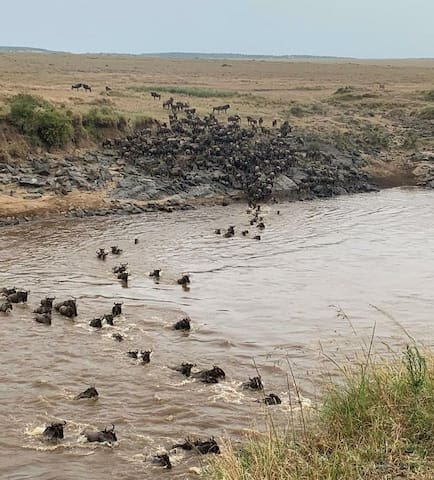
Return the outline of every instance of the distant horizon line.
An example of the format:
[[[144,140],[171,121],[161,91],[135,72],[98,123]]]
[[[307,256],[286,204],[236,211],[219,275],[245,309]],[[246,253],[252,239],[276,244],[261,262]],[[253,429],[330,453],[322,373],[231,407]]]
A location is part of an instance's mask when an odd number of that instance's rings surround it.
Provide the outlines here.
[[[114,52],[102,51],[75,52],[71,51],[54,50],[36,47],[0,45],[0,53],[9,52],[26,52],[80,55],[99,55],[139,56],[172,58],[180,58],[239,59],[244,58],[249,59],[299,59],[297,58],[324,59],[371,60],[433,60],[434,57],[363,57],[348,56],[328,55],[300,54],[258,54],[218,52],[202,52],[176,51],[141,53]]]

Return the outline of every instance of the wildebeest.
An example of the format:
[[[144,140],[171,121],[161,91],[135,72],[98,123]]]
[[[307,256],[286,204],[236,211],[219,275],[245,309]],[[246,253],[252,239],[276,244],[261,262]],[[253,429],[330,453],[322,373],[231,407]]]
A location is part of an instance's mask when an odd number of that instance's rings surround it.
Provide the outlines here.
[[[190,330],[191,328],[190,320],[187,316],[186,318],[184,318],[175,323],[173,328],[176,330],[184,330],[182,331]]]
[[[227,231],[224,235],[225,238],[229,238],[234,236],[235,234],[235,227],[230,225]]]
[[[257,228],[262,230],[265,229],[265,225],[263,221],[262,221],[257,224]]]
[[[169,99],[163,102],[163,108],[167,108],[168,109],[172,106],[174,102],[174,98],[172,97],[169,98]]]
[[[258,124],[258,121],[252,117],[251,116],[247,116],[247,121],[249,125],[253,128],[254,127]]]
[[[219,379],[224,379],[225,377],[225,373],[220,367],[214,366],[212,369],[208,370],[202,370],[196,373],[192,374],[192,377],[195,378],[199,379],[204,383],[218,383]]]
[[[189,363],[182,363],[181,365],[176,367],[172,367],[172,369],[178,372],[179,372],[187,377],[190,377],[192,368],[196,365]]]
[[[249,232],[248,230],[244,230],[243,232],[242,230],[242,235],[245,236],[246,236],[250,233]]]
[[[264,398],[264,403],[267,405],[278,405],[282,403],[281,400],[278,395],[271,393]]]
[[[115,432],[115,427],[112,423],[112,427],[108,430],[107,426],[104,430],[96,432],[89,431],[85,431],[80,433],[86,437],[87,441],[92,442],[97,442],[102,443],[106,442],[109,443],[113,443],[117,441],[117,436]]]
[[[93,328],[98,328],[98,329],[102,328],[102,318],[94,318],[96,319],[92,319],[89,323],[89,326]]]
[[[119,274],[118,272],[117,278],[125,283],[129,282],[128,281],[129,273],[127,272],[120,272]]]
[[[233,123],[240,123],[241,121],[241,117],[238,115],[232,115],[234,116],[229,116],[228,118],[228,122]]]
[[[97,250],[96,254],[99,259],[104,260],[105,260],[108,254],[108,252],[106,252],[104,248],[101,248]]]
[[[149,277],[153,277],[155,279],[159,279],[160,277],[161,269],[155,269],[154,271],[149,273]]]
[[[5,302],[1,304],[0,305],[0,312],[4,313],[8,313],[13,310],[12,303],[8,302]]]
[[[52,321],[51,310],[50,312],[40,313],[42,314],[36,313],[34,318],[36,322],[47,325],[51,325]]]
[[[156,99],[160,100],[161,98],[161,94],[157,93],[159,92],[151,91],[150,93],[154,100]]]
[[[112,246],[111,249],[111,253],[114,255],[120,255],[122,253],[122,249],[121,249],[117,246]]]
[[[196,113],[196,108],[185,108],[184,110],[186,114],[193,115]]]
[[[112,308],[112,313],[113,317],[116,317],[121,315],[122,313],[122,303],[114,303],[114,305]]]
[[[245,381],[242,385],[244,389],[245,388],[255,390],[263,390],[263,385],[262,380],[260,376],[255,376],[257,377],[249,378],[249,379],[246,383]]]
[[[184,286],[190,284],[190,278],[188,274],[184,275],[179,279],[177,281],[178,284]]]
[[[169,455],[166,453],[162,454],[158,454],[154,456],[153,463],[160,465],[165,468],[167,469],[171,469],[172,467]]]
[[[215,112],[219,112],[223,111],[223,112],[227,113],[227,110],[230,109],[230,105],[228,104],[224,104],[226,105],[221,105],[213,107],[213,113]]]
[[[17,290],[16,292],[11,294],[7,296],[7,301],[10,303],[26,303],[28,299],[28,294],[31,292],[29,291]]]
[[[152,352],[153,351],[140,351],[140,353],[137,349],[136,351],[131,351],[127,352],[128,356],[131,358],[138,359],[142,359],[142,362],[145,364],[150,363],[150,359]]]
[[[113,269],[113,272],[116,274],[126,272],[126,271],[128,267],[128,263],[124,263],[117,266],[116,265]]]
[[[83,86],[83,84],[81,83],[75,83],[77,84],[73,84],[71,87],[72,90],[80,90]]]
[[[280,130],[282,136],[287,136],[288,134],[288,133],[292,132],[292,128],[288,121],[286,121],[281,125]]]
[[[67,317],[70,318],[76,317],[78,314],[77,309],[76,300],[66,300],[66,301],[55,304],[54,308],[57,311],[62,315]]]
[[[79,394],[74,398],[75,400],[84,399],[90,399],[95,398],[99,396],[99,394],[95,387],[89,387],[84,391]]]
[[[255,240],[261,241],[259,240],[261,240],[261,236],[259,235],[257,235],[252,238]]]
[[[82,86],[85,91],[87,91],[91,92],[92,90],[92,89],[88,84],[84,84],[83,82]]]
[[[221,235],[221,229],[219,228],[217,229],[215,229],[214,233],[217,235]]]
[[[197,440],[193,442],[189,439],[187,439],[182,443],[177,444],[172,447],[173,449],[180,448],[184,450],[191,451],[196,451],[201,454],[211,454],[209,453],[220,454],[220,449],[217,443],[213,437],[209,438],[211,439],[205,440]]]
[[[139,241],[136,237],[134,240],[134,244],[136,245],[140,242]]]
[[[40,304],[34,311],[34,313],[40,314],[51,313],[53,306],[53,302],[55,299],[55,297],[45,297],[47,298],[41,300]]]
[[[66,424],[65,420],[64,422],[58,423],[53,423],[47,426],[43,432],[42,435],[47,439],[52,441],[55,440],[63,439],[64,437],[64,431],[63,429]]]
[[[121,342],[125,339],[124,338],[121,334],[117,333],[113,333],[112,336],[112,338],[119,342]]]
[[[113,314],[107,314],[103,315],[102,319],[106,321],[107,325],[114,326],[114,318]]]
[[[275,119],[272,121],[272,127],[275,128],[277,127],[278,121],[279,120]]]
[[[111,90],[112,92],[112,88],[108,86],[105,86],[105,90],[108,94]]]

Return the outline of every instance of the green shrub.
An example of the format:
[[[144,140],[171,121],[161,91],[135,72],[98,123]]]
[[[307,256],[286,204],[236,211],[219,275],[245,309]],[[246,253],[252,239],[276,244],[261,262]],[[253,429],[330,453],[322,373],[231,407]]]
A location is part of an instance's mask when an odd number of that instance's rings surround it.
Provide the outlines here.
[[[46,145],[50,147],[62,147],[68,143],[71,140],[74,129],[70,118],[64,113],[64,112],[49,109],[51,110],[43,110],[35,112],[35,127],[36,133],[40,140]]]
[[[184,95],[195,97],[206,98],[212,97],[221,98],[227,98],[237,96],[239,92],[233,91],[229,91],[219,90],[202,87],[191,87],[169,86],[132,86],[127,88],[137,92],[150,92],[152,91],[175,94]]]
[[[86,131],[96,138],[101,138],[103,135],[103,131],[109,129],[114,129],[123,131],[127,128],[128,122],[125,116],[118,113],[111,107],[104,106],[102,107],[94,107],[82,115],[82,124]]]
[[[434,101],[434,89],[426,92],[425,91],[425,96],[424,96],[426,100],[430,101]]]
[[[419,117],[422,119],[427,120],[434,120],[434,107],[426,107],[419,113]]]

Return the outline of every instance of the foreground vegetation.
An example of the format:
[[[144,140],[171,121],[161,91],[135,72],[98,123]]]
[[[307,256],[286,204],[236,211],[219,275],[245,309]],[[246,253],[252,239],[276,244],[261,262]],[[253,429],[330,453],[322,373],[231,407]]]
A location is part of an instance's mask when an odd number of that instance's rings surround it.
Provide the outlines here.
[[[302,412],[299,424],[293,420],[290,427],[284,432],[279,432],[271,423],[267,434],[252,436],[242,448],[237,449],[229,445],[223,454],[213,462],[206,472],[206,478],[218,480],[295,480],[328,479],[333,480],[352,479],[378,480],[403,478],[421,480],[434,478],[434,356],[424,357],[415,346],[407,348],[401,359],[381,363],[372,361],[369,355],[357,372],[343,370],[344,382],[328,389],[322,407],[316,413]]]

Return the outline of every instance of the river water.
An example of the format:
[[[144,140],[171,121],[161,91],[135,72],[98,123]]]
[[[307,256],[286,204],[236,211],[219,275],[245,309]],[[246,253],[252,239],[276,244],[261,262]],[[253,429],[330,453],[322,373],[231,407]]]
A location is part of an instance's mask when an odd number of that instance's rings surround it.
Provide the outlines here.
[[[262,207],[266,227],[259,242],[252,239],[254,233],[244,204],[168,214],[48,221],[0,230],[0,285],[31,289],[28,305],[18,305],[10,315],[1,314],[0,360],[0,478],[13,480],[88,479],[196,478],[193,468],[201,463],[193,454],[174,453],[171,473],[149,463],[152,456],[188,436],[242,439],[243,433],[263,422],[265,407],[258,402],[262,395],[244,390],[239,385],[260,370],[267,391],[276,393],[284,399],[282,406],[270,407],[277,416],[287,419],[289,398],[294,398],[293,378],[287,379],[290,364],[306,405],[318,398],[324,371],[330,367],[329,358],[345,363],[352,358],[375,328],[375,345],[381,350],[399,351],[411,335],[427,345],[432,345],[434,262],[434,192],[414,189],[391,189],[377,193]],[[54,315],[52,327],[34,323],[32,310],[46,294],[58,299],[77,298],[79,315],[74,322]],[[226,380],[215,386],[188,379],[168,367],[189,361],[204,369],[217,364],[226,371]],[[114,446],[87,444],[79,434],[84,428],[100,429],[114,423],[120,441]],[[109,312],[115,300],[123,301],[123,315],[111,326],[95,332],[87,325],[90,319]],[[65,440],[57,445],[46,444],[39,435],[45,425],[55,420],[66,420]],[[128,288],[122,286],[110,270],[120,262],[128,262],[131,276]],[[125,354],[132,349],[154,350],[150,365],[140,365]],[[125,251],[120,257],[109,256],[105,262],[96,259],[95,250],[117,244]],[[101,394],[97,401],[76,401],[72,398],[92,384]],[[172,324],[187,314],[191,317],[193,328],[187,335],[172,330]],[[214,228],[236,226],[237,235],[229,240],[214,234]],[[191,273],[191,289],[185,292],[175,281],[185,272]],[[155,267],[163,270],[159,285],[147,276]],[[126,336],[122,344],[112,340],[113,331]],[[239,233],[246,228],[252,232],[245,238]],[[336,311],[340,307],[350,319]]]

